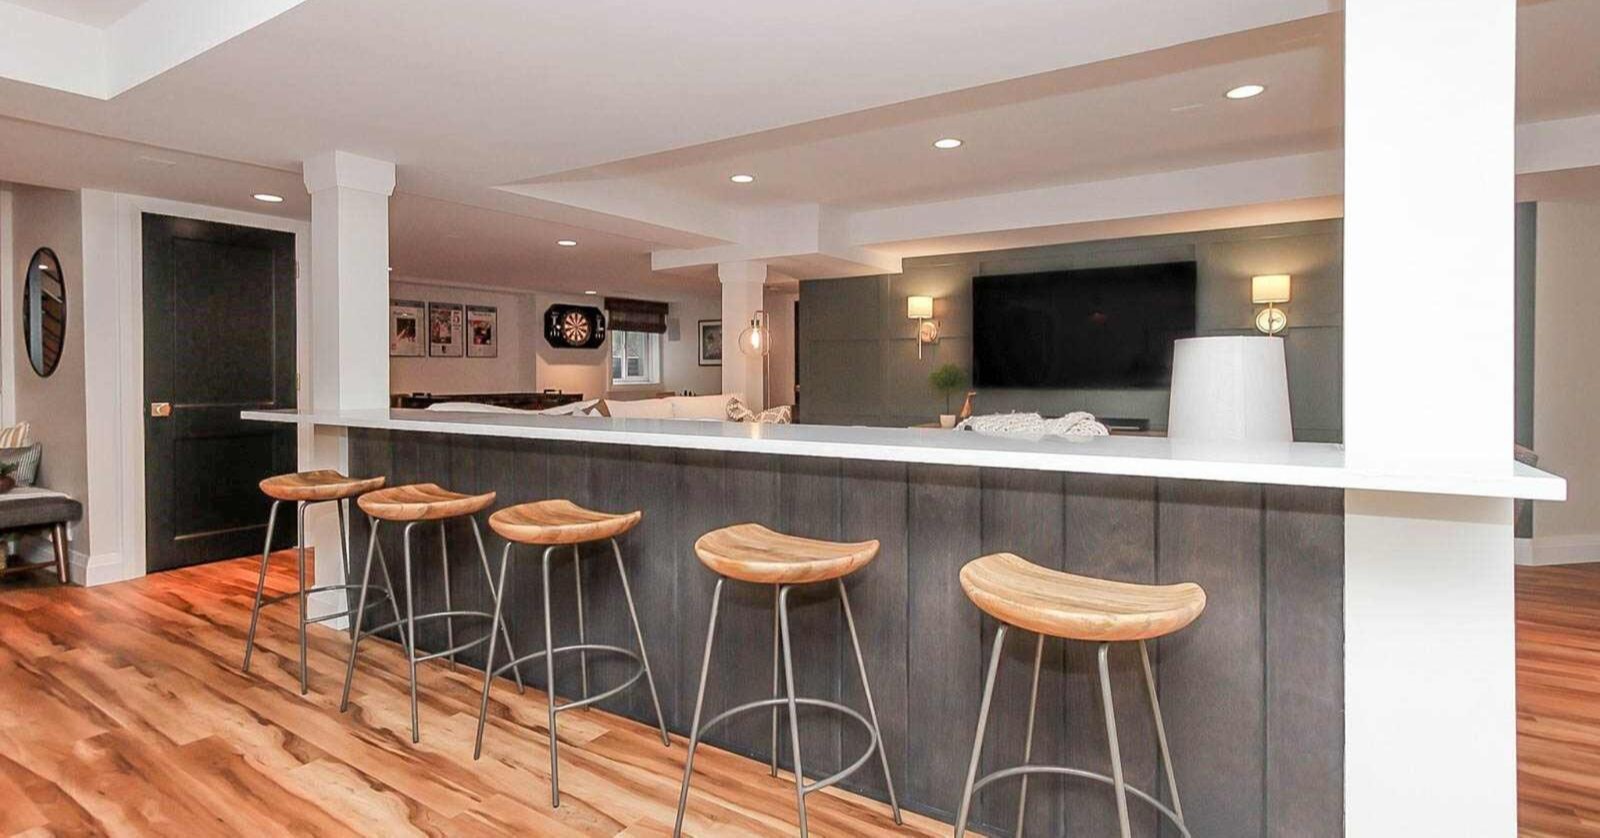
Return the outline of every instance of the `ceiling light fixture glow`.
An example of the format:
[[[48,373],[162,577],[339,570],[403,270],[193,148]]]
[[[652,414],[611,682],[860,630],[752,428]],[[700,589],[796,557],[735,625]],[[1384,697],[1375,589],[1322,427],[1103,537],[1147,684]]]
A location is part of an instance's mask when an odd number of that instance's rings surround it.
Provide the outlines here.
[[[252,196],[255,200],[268,203],[282,203],[285,199],[281,196],[269,193],[257,193]]]
[[[957,148],[963,145],[962,139],[951,137],[937,139],[933,144],[935,148],[943,150],[948,150]]]
[[[748,174],[734,174],[728,179],[732,182],[738,184],[749,184],[755,182],[755,176]]]
[[[583,293],[590,296],[597,295],[598,292],[594,290],[587,290]]]
[[[1266,91],[1266,86],[1259,84],[1245,84],[1229,90],[1225,93],[1226,98],[1234,100],[1239,100],[1252,98]]]
[[[556,242],[558,246],[565,247],[575,247],[579,243],[575,240],[567,239],[561,239]]]

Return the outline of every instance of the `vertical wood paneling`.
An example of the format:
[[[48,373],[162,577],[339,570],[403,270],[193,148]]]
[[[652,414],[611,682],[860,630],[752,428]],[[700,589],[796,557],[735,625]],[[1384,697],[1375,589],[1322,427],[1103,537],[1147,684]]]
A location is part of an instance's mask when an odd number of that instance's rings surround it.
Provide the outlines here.
[[[462,491],[497,491],[497,507],[558,496],[607,511],[645,510],[644,522],[621,541],[670,726],[682,734],[689,726],[714,578],[693,555],[692,542],[710,529],[747,520],[812,537],[882,541],[879,559],[847,580],[901,801],[911,809],[951,817],[957,805],[981,693],[986,640],[994,631],[959,588],[959,567],[978,555],[1005,549],[1068,572],[1139,582],[1197,581],[1209,592],[1208,610],[1194,625],[1152,647],[1185,805],[1194,834],[1327,834],[1342,824],[1342,495],[1338,491],[1028,472],[373,431],[351,431],[351,471],[388,474],[392,484],[429,481]],[[1033,761],[1109,770],[1091,644],[1048,643]],[[772,588],[727,583],[705,714],[770,695]],[[821,585],[794,598],[795,662],[802,693],[865,709],[835,592]],[[1030,787],[1029,834],[1105,834],[1113,829],[1116,814],[1109,790],[1096,783],[1040,777]],[[1164,797],[1135,647],[1114,649],[1114,689],[1127,776],[1132,784]],[[1018,632],[1003,662],[985,749],[985,771],[1019,760],[1024,732],[1033,638]],[[614,562],[604,544],[583,553],[588,630],[593,641],[633,646]],[[513,557],[507,594],[507,619],[520,652],[543,648],[538,548],[523,547]],[[802,746],[810,775],[830,771],[861,753],[867,738],[829,713],[806,713]],[[451,540],[456,607],[488,609],[490,603],[470,533],[462,524]],[[762,759],[769,752],[769,716],[755,712],[710,733],[709,741]],[[552,593],[558,645],[576,641],[572,561],[565,554],[556,562]],[[1017,782],[995,784],[975,808],[975,822],[997,832],[1014,822]],[[435,534],[415,544],[419,610],[442,604]],[[653,711],[642,683],[610,703],[617,712],[652,723]],[[628,675],[625,664],[596,657],[590,662],[593,691]],[[885,795],[876,759],[845,783],[882,799]],[[563,699],[577,695],[577,660],[569,655],[556,676]],[[400,583],[399,525],[385,525],[385,545]],[[1154,814],[1134,802],[1135,833],[1153,834]],[[440,648],[443,624],[422,633],[423,648]],[[485,529],[492,567],[498,569],[501,541]],[[357,557],[364,556],[366,524],[356,516]],[[531,684],[543,684],[543,665],[523,668]],[[463,621],[458,641],[486,629]]]
[[[1265,488],[1266,777],[1267,833],[1271,836],[1331,836],[1343,833],[1343,576],[1343,495],[1336,491],[1287,487]]]
[[[1156,488],[1154,479],[1117,476],[1069,474],[1065,476],[1064,516],[1065,570],[1080,575],[1147,584],[1156,582]],[[1065,642],[1064,729],[1068,731],[1064,762],[1109,775],[1110,762],[1100,703],[1096,651],[1092,643]],[[1159,794],[1157,747],[1136,647],[1114,647],[1111,655],[1113,688],[1126,781],[1150,794]],[[1068,781],[1063,787],[1065,798],[1064,823],[1070,835],[1115,835],[1117,824],[1114,796],[1109,786],[1086,781]],[[1130,806],[1130,822],[1136,835],[1156,834],[1158,816],[1144,805]],[[1153,664],[1158,654],[1156,644],[1150,644]]]
[[[981,553],[1012,552],[1042,566],[1059,570],[1063,568],[1063,477],[1055,472],[984,469],[981,474]],[[996,682],[981,768],[985,772],[1022,764],[1037,634],[1012,629],[1008,636]],[[1059,719],[1064,715],[1062,674],[1063,644],[1049,639],[1044,646],[1037,711],[1039,719]],[[1014,831],[1020,782],[1011,782],[987,788],[973,807],[979,824],[1006,831]],[[1061,782],[1046,778],[1031,781],[1028,818],[1037,826],[1062,822]],[[1036,724],[1031,761],[1043,764],[1062,764],[1063,732],[1059,724]],[[985,617],[982,630],[984,660],[990,654],[998,623]]]
[[[903,782],[905,797],[949,818],[957,809],[979,703],[983,671],[980,614],[967,600],[958,582],[959,568],[981,552],[981,496],[978,469],[913,464],[908,467],[908,650],[909,672],[907,774]]]
[[[789,597],[789,616],[797,695],[836,702],[840,701],[842,650],[846,644],[842,612],[834,584],[800,586],[792,590]],[[789,457],[780,459],[780,501],[778,518],[767,526],[796,535],[835,541],[840,539],[840,463],[835,459]],[[847,723],[832,712],[819,712],[806,719],[801,730],[802,754],[808,776],[818,778],[836,772],[840,766],[840,730]],[[780,736],[780,753],[792,760],[786,736]]]
[[[1264,812],[1264,726],[1261,550],[1262,488],[1243,484],[1164,480],[1159,482],[1158,582],[1196,581],[1208,592],[1208,608],[1193,625],[1160,641],[1160,694],[1186,817],[1193,835],[1261,836]]]
[[[909,562],[907,531],[907,467],[903,464],[845,460],[841,464],[841,539],[848,541],[879,539],[881,551],[872,563],[846,580],[862,651],[897,792],[903,797],[907,780],[908,715],[907,602]],[[866,705],[848,637],[841,636],[842,678],[841,701],[848,706],[864,709]],[[848,787],[886,800],[887,796],[880,766],[875,760],[845,782]],[[841,734],[841,759],[848,761],[865,750],[869,738],[854,725],[845,725]]]

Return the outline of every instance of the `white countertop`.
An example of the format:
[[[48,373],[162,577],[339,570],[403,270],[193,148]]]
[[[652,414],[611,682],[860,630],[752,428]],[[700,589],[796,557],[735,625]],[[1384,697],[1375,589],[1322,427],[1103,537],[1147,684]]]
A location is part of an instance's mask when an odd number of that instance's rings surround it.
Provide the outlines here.
[[[772,425],[680,420],[570,417],[394,409],[329,412],[243,411],[242,419],[316,425],[660,447],[933,464],[1473,496],[1565,500],[1565,479],[1516,462],[1508,455],[1503,467],[1438,463],[1403,468],[1382,464],[1361,468],[1347,463],[1342,445],[1309,443],[1246,445],[1131,436],[1027,439],[942,430],[810,425]]]

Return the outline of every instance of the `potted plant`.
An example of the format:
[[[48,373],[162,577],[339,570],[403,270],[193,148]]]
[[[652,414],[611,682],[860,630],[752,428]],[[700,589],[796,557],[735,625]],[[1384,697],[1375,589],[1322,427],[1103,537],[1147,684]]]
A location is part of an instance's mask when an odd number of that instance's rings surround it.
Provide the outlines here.
[[[966,373],[954,363],[947,363],[935,369],[929,376],[930,385],[944,397],[946,412],[940,415],[940,425],[946,428],[954,427],[956,418],[951,407],[951,397],[966,386]]]

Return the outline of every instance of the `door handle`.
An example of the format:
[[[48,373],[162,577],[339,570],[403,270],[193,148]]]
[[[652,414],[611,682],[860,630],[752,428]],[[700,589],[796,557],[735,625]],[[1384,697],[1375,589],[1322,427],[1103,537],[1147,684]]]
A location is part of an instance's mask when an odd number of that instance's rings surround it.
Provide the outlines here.
[[[171,402],[152,402],[150,405],[150,416],[153,418],[161,418],[170,417],[172,409]]]

